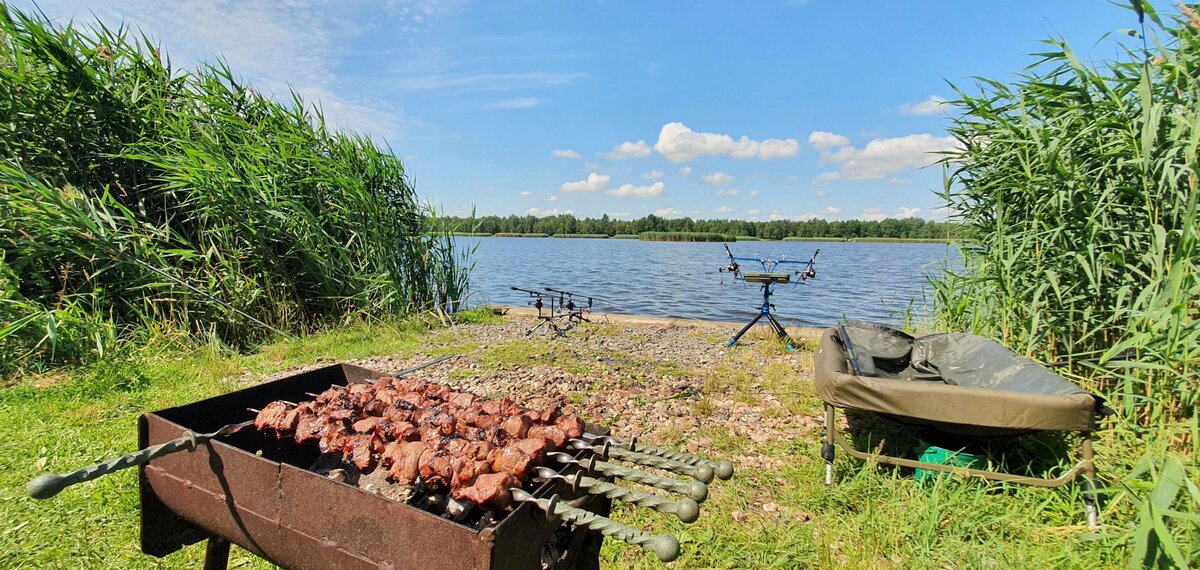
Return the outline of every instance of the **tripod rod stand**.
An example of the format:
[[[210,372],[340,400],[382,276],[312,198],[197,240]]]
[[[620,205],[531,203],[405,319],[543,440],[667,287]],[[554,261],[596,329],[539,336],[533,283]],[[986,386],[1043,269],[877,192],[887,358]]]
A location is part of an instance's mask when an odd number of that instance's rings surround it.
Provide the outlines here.
[[[739,331],[735,334],[727,344],[728,348],[734,346],[743,335],[764,317],[768,318],[768,323],[776,333],[780,339],[785,339],[788,351],[794,351],[796,344],[776,318],[771,312],[773,306],[768,299],[772,294],[772,288],[774,284],[770,282],[762,283],[761,288],[763,292],[763,301],[758,314]]]

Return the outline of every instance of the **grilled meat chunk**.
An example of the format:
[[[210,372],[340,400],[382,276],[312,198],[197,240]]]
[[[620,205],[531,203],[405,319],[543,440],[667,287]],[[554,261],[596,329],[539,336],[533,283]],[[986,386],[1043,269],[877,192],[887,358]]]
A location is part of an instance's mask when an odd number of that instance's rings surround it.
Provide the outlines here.
[[[511,446],[496,449],[491,453],[492,465],[492,471],[497,473],[504,472],[510,473],[519,478],[523,478],[530,465],[534,461],[531,457],[516,447]]]
[[[555,422],[555,426],[561,430],[571,439],[577,439],[581,437],[585,430],[584,422],[575,414],[561,415]]]
[[[466,500],[488,509],[501,509],[507,507],[511,502],[510,488],[520,488],[520,481],[512,473],[496,473],[479,475],[471,485],[452,492],[452,496],[458,500]]]
[[[312,409],[311,403],[296,405],[281,401],[276,401],[270,403],[259,412],[255,419],[255,426],[260,430],[269,430],[274,432],[277,437],[281,438],[290,436],[295,430],[300,419]]]
[[[541,438],[547,441],[551,450],[562,448],[566,443],[568,438],[564,431],[555,426],[535,426],[529,429],[528,437],[533,438]]]
[[[524,438],[533,424],[529,414],[521,414],[512,416],[502,422],[501,426],[507,432],[510,437],[515,439]]]
[[[449,492],[453,498],[490,508],[500,508],[510,503],[509,488],[519,487],[521,479],[552,450],[564,447],[569,439],[583,435],[583,420],[552,402],[531,411],[508,399],[489,400],[445,386],[410,377],[382,379],[375,383],[331,387],[308,402],[298,405],[272,401],[254,420],[257,428],[274,432],[279,437],[292,436],[297,443],[316,443],[322,453],[336,454],[366,474],[379,466],[387,470],[387,480],[399,484],[412,484],[419,478],[433,492]]]

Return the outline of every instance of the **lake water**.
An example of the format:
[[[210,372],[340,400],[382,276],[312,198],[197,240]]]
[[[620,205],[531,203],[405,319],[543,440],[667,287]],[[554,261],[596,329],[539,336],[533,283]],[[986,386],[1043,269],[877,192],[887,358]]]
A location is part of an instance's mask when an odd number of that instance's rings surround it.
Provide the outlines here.
[[[544,238],[459,238],[455,240],[463,246],[477,245],[471,279],[472,296],[469,304],[526,305],[530,296],[509,289],[513,286],[535,290],[551,287],[605,298],[594,307],[597,312],[742,322],[747,322],[757,313],[763,299],[758,285],[732,281],[729,275],[717,272],[728,263],[721,243],[646,242],[637,240]],[[817,278],[801,285],[779,285],[772,297],[779,319],[787,326],[825,327],[847,317],[889,323],[901,323],[909,306],[919,319],[926,315],[927,276],[936,275],[941,264],[961,265],[961,256],[956,246],[925,243],[774,242],[740,242],[728,244],[737,257],[763,256],[807,261],[818,247],[822,251],[816,262]],[[761,270],[753,263],[742,262],[743,271]],[[797,265],[784,265],[780,269],[796,269]]]

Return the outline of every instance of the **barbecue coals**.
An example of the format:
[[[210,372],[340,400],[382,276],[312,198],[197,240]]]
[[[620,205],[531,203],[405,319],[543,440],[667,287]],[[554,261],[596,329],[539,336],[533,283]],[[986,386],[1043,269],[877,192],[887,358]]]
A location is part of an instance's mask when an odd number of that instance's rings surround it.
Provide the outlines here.
[[[565,413],[557,403],[537,410],[527,409],[508,399],[488,400],[438,384],[410,378],[384,378],[374,383],[331,387],[311,401],[296,404],[280,401],[270,403],[259,412],[254,426],[302,444],[316,444],[322,453],[340,457],[364,474],[385,469],[387,481],[400,485],[420,484],[434,493],[449,493],[454,500],[471,503],[490,510],[505,508],[511,502],[509,488],[518,487],[528,471],[543,461],[545,454],[563,448],[569,439],[581,437],[585,425],[575,414]]]

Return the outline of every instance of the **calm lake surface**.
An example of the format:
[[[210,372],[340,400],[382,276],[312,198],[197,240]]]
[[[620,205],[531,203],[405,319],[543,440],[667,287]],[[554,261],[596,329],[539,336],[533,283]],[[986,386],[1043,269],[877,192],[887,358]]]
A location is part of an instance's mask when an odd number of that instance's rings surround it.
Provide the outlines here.
[[[526,305],[531,297],[509,289],[513,286],[534,290],[550,287],[605,298],[594,307],[597,312],[728,321],[749,321],[758,311],[762,297],[758,285],[733,282],[729,275],[717,272],[728,263],[721,243],[646,242],[637,240],[544,238],[459,238],[455,240],[464,247],[477,246],[471,278],[471,304]],[[926,317],[927,276],[936,275],[943,264],[961,265],[961,255],[955,245],[922,243],[742,242],[728,244],[737,257],[763,256],[807,261],[818,247],[817,278],[804,284],[779,286],[772,297],[779,319],[787,326],[825,327],[847,317],[889,323],[903,323],[904,313],[910,306],[918,319]],[[743,271],[759,270],[756,264],[742,262]],[[780,269],[796,269],[795,264]]]

